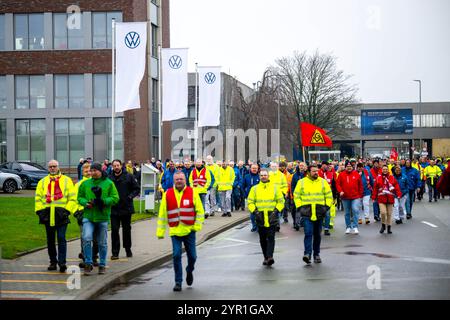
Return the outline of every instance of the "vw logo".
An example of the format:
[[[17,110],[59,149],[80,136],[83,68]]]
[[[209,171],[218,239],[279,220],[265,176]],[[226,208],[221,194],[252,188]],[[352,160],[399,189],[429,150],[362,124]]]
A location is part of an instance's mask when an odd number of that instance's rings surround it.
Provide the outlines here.
[[[211,72],[207,72],[209,73],[206,73],[204,78],[206,83],[209,84],[213,84],[215,82],[216,78],[215,74]]]
[[[174,55],[170,57],[169,62],[169,66],[173,69],[179,69],[182,65],[182,61],[181,57],[177,55]]]
[[[125,43],[128,48],[133,49],[139,46],[140,42],[140,37],[138,33],[133,31],[128,33],[127,34],[125,37]]]

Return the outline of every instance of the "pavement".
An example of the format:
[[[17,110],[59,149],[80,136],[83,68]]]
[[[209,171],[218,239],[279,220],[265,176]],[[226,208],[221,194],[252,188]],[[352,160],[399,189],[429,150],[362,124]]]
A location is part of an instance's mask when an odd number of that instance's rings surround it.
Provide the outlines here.
[[[78,267],[79,262],[78,255],[80,251],[80,240],[68,242],[67,261],[68,270],[65,274],[58,271],[47,271],[49,260],[46,249],[31,253],[13,260],[1,259],[0,270],[0,300],[7,299],[37,299],[52,300],[93,299],[114,286],[123,284],[132,279],[170,260],[172,256],[172,247],[168,231],[164,240],[158,240],[156,236],[157,217],[151,219],[137,222],[132,225],[133,257],[127,259],[123,248],[119,254],[120,260],[109,260],[111,253],[111,239],[110,232],[108,232],[108,256],[106,274],[100,276],[95,267],[91,276],[84,276]],[[229,229],[249,219],[248,211],[234,211],[231,217],[222,217],[218,214],[205,220],[203,228],[197,235],[197,244],[200,244]],[[44,227],[41,232],[45,232]]]

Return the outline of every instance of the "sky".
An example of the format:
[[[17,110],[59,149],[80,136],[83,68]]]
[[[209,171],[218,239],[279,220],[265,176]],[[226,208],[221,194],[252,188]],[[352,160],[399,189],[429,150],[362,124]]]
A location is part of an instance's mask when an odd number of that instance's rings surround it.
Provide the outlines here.
[[[170,40],[172,48],[189,48],[189,71],[194,72],[196,62],[200,66],[222,66],[222,71],[229,74],[251,87],[260,80],[267,66],[274,65],[277,58],[292,56],[295,51],[312,53],[316,51],[333,55],[337,60],[337,67],[351,77],[350,82],[358,87],[358,98],[363,103],[384,103],[415,102],[419,101],[419,84],[412,79],[420,79],[422,83],[422,102],[450,101],[450,0],[214,0],[170,0]]]

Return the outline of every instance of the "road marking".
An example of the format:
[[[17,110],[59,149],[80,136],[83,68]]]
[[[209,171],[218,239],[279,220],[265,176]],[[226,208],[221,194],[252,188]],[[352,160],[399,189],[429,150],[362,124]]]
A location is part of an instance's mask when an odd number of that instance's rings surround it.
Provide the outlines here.
[[[67,277],[67,273],[47,272],[16,272],[6,271],[2,271],[1,274],[28,274],[45,275],[66,275]]]
[[[402,259],[410,261],[421,262],[431,263],[444,264],[450,264],[450,260],[440,259],[431,258],[421,257],[402,257]]]
[[[0,280],[0,282],[9,283],[39,283],[56,284],[62,284],[67,285],[67,281],[48,280]]]
[[[426,221],[421,221],[421,222],[430,226],[434,228],[435,228],[439,227],[435,225]]]
[[[39,295],[52,295],[55,293],[53,292],[47,292],[29,291],[18,291],[2,290],[1,292],[0,290],[0,294],[22,294]]]
[[[251,243],[248,241],[242,240],[230,238],[225,238],[225,240],[227,240],[243,243]]]

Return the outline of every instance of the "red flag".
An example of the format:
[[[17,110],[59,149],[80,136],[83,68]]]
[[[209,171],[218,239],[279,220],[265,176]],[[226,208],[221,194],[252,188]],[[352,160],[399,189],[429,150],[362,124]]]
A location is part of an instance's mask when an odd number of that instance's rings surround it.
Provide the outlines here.
[[[321,128],[306,122],[301,122],[300,127],[302,139],[302,146],[315,146],[332,147],[332,140],[327,136],[325,131]]]
[[[390,158],[396,161],[397,159],[398,161],[398,154],[395,148],[393,146],[390,153]]]

